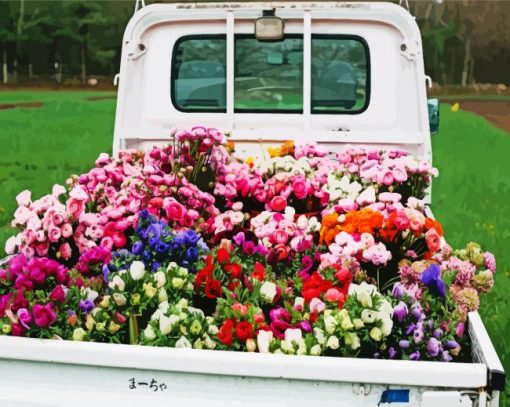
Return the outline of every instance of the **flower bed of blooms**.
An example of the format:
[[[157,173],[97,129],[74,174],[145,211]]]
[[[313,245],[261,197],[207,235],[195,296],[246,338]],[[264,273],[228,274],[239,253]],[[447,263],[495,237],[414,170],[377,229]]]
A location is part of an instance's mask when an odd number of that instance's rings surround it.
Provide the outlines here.
[[[33,201],[29,191],[20,192],[13,223],[20,231],[6,242],[6,253],[14,255],[0,274],[0,332],[6,335],[189,348],[274,353],[441,361],[466,360],[469,352],[465,329],[468,312],[478,309],[480,298],[492,289],[496,259],[474,242],[457,251],[447,245],[439,222],[426,216],[422,199],[436,169],[402,151],[383,151],[349,147],[335,155],[316,145],[287,143],[270,151],[271,158],[261,163],[256,159],[239,160],[220,132],[198,126],[189,131],[173,132],[173,144],[148,151],[124,151],[114,158],[102,153],[89,173],[70,177],[65,188],[56,184],[50,194]]]

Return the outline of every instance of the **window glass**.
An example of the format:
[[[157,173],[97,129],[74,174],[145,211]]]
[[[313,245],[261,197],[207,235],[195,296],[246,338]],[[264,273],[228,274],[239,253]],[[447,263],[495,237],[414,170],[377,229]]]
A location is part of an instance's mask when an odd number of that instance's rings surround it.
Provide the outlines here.
[[[301,35],[287,35],[284,40],[273,42],[262,42],[249,35],[237,35],[235,39],[234,88],[234,107],[237,112],[260,111],[303,112],[303,40]],[[311,94],[312,113],[359,113],[368,107],[370,87],[370,68],[368,47],[363,39],[354,36],[312,35],[311,82]],[[174,47],[172,66],[172,100],[177,109],[184,111],[226,112],[226,37],[222,35],[214,35],[182,37]]]
[[[187,111],[226,111],[226,43],[225,36],[200,36],[198,37],[182,37],[174,47],[172,66],[172,96],[174,105],[180,110]]]
[[[368,103],[369,91],[369,78],[368,49],[365,42],[355,37],[331,36],[314,36],[312,40],[312,109],[313,113],[326,112],[359,112],[365,109]]]
[[[284,40],[275,42],[263,42],[251,37],[237,37],[235,43],[235,109],[239,111],[246,110],[283,111],[301,111],[303,103],[303,39],[287,36]]]

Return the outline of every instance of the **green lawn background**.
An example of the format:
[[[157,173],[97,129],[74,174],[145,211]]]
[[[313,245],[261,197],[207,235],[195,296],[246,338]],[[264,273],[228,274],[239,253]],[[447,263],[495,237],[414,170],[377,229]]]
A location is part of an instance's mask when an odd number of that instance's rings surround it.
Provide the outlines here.
[[[481,313],[483,318],[507,372],[510,372],[510,316],[509,295],[510,249],[510,134],[496,128],[481,117],[461,110],[453,113],[449,105],[443,104],[441,108],[441,132],[433,138],[433,159],[441,174],[433,183],[433,212],[444,227],[447,239],[455,248],[476,240],[495,253],[498,265],[495,290],[482,302]],[[2,254],[5,240],[13,231],[8,227],[16,205],[15,196],[23,189],[32,189],[34,199],[49,192],[53,183],[64,183],[68,175],[89,169],[100,152],[111,152],[115,106],[115,100],[87,101],[86,97],[114,95],[110,92],[57,91],[0,92],[0,103],[44,101],[43,108],[0,110],[0,254]]]

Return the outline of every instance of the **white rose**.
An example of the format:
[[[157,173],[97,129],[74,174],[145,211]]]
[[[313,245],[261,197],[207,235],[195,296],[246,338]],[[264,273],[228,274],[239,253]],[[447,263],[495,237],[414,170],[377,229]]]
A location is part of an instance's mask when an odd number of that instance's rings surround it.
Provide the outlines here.
[[[148,340],[152,340],[156,338],[156,335],[151,325],[148,325],[144,331],[144,335]]]
[[[156,282],[157,289],[163,287],[166,283],[166,278],[165,273],[161,271],[158,271],[153,275]]]
[[[270,331],[259,330],[257,337],[257,345],[260,353],[268,353],[269,351],[269,347],[273,339],[273,333]]]
[[[136,281],[142,279],[145,274],[145,264],[139,261],[135,261],[131,264],[130,269],[130,274],[132,278]]]
[[[339,346],[340,346],[338,337],[334,336],[330,336],[327,341],[327,342],[326,346],[331,349],[335,350],[339,348]]]
[[[192,346],[188,339],[186,337],[182,336],[181,337],[175,344],[175,347],[178,348],[191,348]]]
[[[274,283],[267,281],[263,283],[261,287],[260,292],[262,296],[265,301],[271,303],[275,297],[277,293],[276,286]]]

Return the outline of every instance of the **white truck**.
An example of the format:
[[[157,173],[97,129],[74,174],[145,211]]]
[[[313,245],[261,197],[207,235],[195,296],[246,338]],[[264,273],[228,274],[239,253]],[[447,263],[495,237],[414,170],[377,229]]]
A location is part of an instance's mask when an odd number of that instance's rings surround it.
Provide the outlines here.
[[[138,9],[129,23],[124,36],[113,147],[114,153],[126,148],[144,148],[168,142],[170,129],[202,124],[228,131],[240,154],[264,154],[265,146],[291,139],[303,139],[323,143],[333,150],[352,144],[403,148],[431,160],[429,113],[437,126],[437,103],[428,104],[420,32],[412,16],[405,9],[390,3],[272,3],[217,3],[155,4]],[[0,406],[175,406],[382,406],[392,404],[427,407],[499,406],[499,394],[504,388],[504,371],[478,313],[469,314],[469,332],[472,348],[472,363],[421,362],[241,353],[0,337]]]

